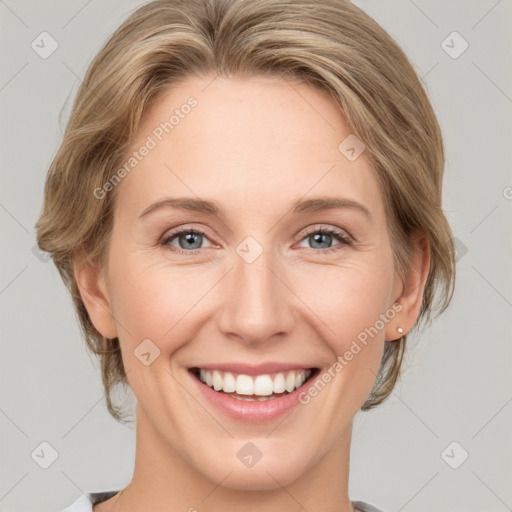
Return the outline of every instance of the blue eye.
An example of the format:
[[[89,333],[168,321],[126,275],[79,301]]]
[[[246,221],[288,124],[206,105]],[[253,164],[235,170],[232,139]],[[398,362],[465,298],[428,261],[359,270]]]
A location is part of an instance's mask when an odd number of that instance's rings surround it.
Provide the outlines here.
[[[186,254],[197,254],[199,247],[197,247],[206,236],[204,232],[197,230],[182,228],[167,235],[162,241],[162,245],[169,246],[170,249],[179,253]],[[176,238],[180,246],[178,248],[170,243]]]
[[[161,245],[167,247],[171,250],[180,254],[186,254],[191,255],[198,254],[203,247],[201,247],[203,240],[208,240],[205,232],[188,228],[181,228],[167,234],[161,242]],[[323,245],[332,243],[332,239],[337,239],[339,243],[330,247],[309,247],[319,253],[326,253],[342,249],[345,246],[351,244],[351,239],[345,232],[329,228],[314,228],[305,234],[300,241],[310,240],[313,245],[317,244]],[[172,242],[176,239],[178,243],[178,248]]]
[[[332,251],[336,251],[341,249],[345,246],[351,244],[351,240],[348,235],[341,231],[329,228],[314,228],[304,235],[303,240],[310,240],[312,244],[320,244],[320,245],[331,242],[333,238],[337,239],[340,243],[331,247],[324,248],[326,250],[320,250],[323,248],[312,247],[313,250],[318,249],[319,252],[324,253],[328,253]]]

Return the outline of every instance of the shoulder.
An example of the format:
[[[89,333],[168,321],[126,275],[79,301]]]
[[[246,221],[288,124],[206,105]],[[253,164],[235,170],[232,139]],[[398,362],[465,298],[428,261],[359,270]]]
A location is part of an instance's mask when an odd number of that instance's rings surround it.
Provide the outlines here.
[[[115,491],[86,492],[83,494],[71,504],[59,512],[92,512],[92,507],[96,504],[105,501],[120,491],[114,490]]]
[[[361,501],[353,501],[351,502],[354,508],[354,512],[384,512],[384,511],[371,504]]]
[[[83,494],[70,505],[60,511],[61,512],[92,512],[93,505],[105,501],[120,491],[115,491],[87,492]],[[355,509],[355,512],[385,512],[373,505],[360,501],[353,501],[351,502]]]

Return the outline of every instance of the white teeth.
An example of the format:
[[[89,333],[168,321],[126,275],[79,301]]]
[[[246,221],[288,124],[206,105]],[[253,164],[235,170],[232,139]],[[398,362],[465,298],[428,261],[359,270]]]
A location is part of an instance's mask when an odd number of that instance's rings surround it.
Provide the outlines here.
[[[231,393],[236,391],[236,382],[234,377],[232,373],[226,373],[224,374],[223,385],[223,391],[227,393]]]
[[[286,390],[284,374],[280,373],[274,378],[273,384],[274,392],[277,393],[282,393]]]
[[[287,377],[286,379],[285,386],[286,391],[290,392],[294,390],[295,389],[296,375],[292,372],[290,372]]]
[[[269,375],[258,375],[254,381],[254,394],[260,396],[264,396],[273,395],[274,391],[273,381]]]
[[[295,380],[295,388],[297,388],[301,386],[304,383],[305,379],[305,373],[303,372],[301,372],[297,374]]]
[[[250,376],[246,375],[238,375],[236,382],[236,393],[244,395],[254,395],[254,381]]]
[[[214,369],[212,376],[212,381],[214,389],[214,390],[218,391],[222,389],[223,385],[223,380],[221,375],[219,371],[215,370]]]
[[[199,374],[200,380],[216,391],[222,391],[226,393],[232,393],[236,392],[239,395],[256,396],[263,397],[259,400],[264,400],[272,394],[277,393],[291,392],[300,387],[311,374],[311,370],[295,370],[273,374],[273,378],[270,374],[259,375],[255,377],[243,374],[234,374],[230,372],[223,372],[216,370],[211,371],[200,369]],[[242,401],[245,398],[239,397]]]

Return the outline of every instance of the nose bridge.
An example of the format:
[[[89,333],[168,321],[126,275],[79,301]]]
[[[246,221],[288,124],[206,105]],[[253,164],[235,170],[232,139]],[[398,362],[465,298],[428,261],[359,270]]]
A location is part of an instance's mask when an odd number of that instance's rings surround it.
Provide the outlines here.
[[[222,309],[220,327],[225,334],[235,334],[249,342],[264,341],[276,334],[288,331],[293,326],[293,317],[291,299],[291,293],[282,281],[286,281],[286,276],[282,275],[284,266],[279,265],[276,254],[269,246],[265,248],[252,237],[248,237],[237,246],[233,259],[233,269],[224,285],[222,302],[220,306]]]

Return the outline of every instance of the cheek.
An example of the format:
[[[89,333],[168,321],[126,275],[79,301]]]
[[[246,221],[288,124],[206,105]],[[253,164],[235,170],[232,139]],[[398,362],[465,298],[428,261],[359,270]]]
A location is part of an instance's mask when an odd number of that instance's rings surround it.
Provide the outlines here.
[[[393,270],[392,261],[387,258],[383,258],[378,261],[371,261],[368,257],[367,261],[360,261],[354,264],[337,267],[329,266],[312,276],[305,277],[297,275],[295,283],[300,283],[297,293],[307,304],[314,314],[324,324],[323,331],[337,349],[344,349],[347,343],[372,326],[379,320],[379,315],[383,314],[389,306],[390,292],[393,281]],[[382,325],[380,321],[376,326],[382,330]]]
[[[134,350],[144,339],[149,339],[157,346],[161,353],[172,353],[177,347],[180,341],[186,334],[181,330],[180,336],[175,335],[186,323],[187,312],[200,297],[200,293],[194,293],[195,288],[186,280],[187,274],[178,268],[171,269],[168,265],[148,263],[143,255],[136,255],[115,259],[118,263],[110,272],[112,307],[122,344]]]
[[[173,388],[169,362],[186,342],[194,338],[193,326],[190,322],[191,308],[199,298],[189,292],[189,301],[186,296],[187,284],[178,269],[171,272],[148,267],[126,265],[122,273],[121,266],[112,274],[112,287],[116,290],[112,299],[124,366],[130,386],[138,399],[148,407],[165,388],[169,394]]]

